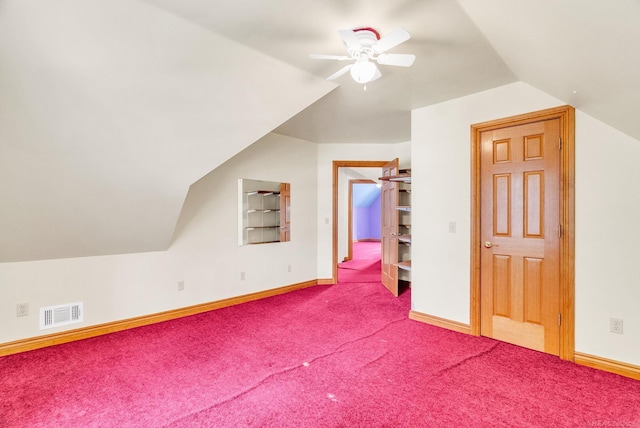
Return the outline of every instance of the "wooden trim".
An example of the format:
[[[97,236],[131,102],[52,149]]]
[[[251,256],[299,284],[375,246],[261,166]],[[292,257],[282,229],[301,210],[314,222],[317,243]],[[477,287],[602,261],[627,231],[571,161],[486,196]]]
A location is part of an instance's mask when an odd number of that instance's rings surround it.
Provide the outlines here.
[[[4,356],[70,342],[89,338],[125,330],[175,319],[235,305],[278,295],[318,285],[321,280],[312,280],[291,285],[216,301],[161,312],[123,320],[101,324],[35,337],[0,344],[0,356]]]
[[[353,257],[353,184],[353,180],[349,180],[348,193],[348,203],[347,236],[347,255],[342,262],[351,261]]]
[[[637,380],[640,380],[640,366],[630,364],[582,353],[575,352],[574,356],[576,364],[582,365],[616,374]]]
[[[471,258],[470,333],[479,336],[480,332],[480,186],[480,134],[485,131],[558,118],[561,123],[562,148],[560,156],[560,218],[562,233],[560,241],[560,310],[562,322],[560,329],[560,340],[559,357],[565,360],[573,360],[575,349],[575,291],[574,287],[575,227],[575,113],[573,106],[567,105],[472,125],[471,130]]]
[[[561,159],[561,200],[560,209],[562,236],[560,240],[560,270],[561,298],[560,302],[562,320],[560,336],[560,358],[573,361],[575,354],[575,108],[566,105],[561,117],[562,144]]]
[[[470,325],[451,320],[439,317],[418,312],[412,309],[409,313],[409,319],[432,325],[454,331],[466,334],[470,334]]]
[[[332,285],[336,284],[336,280],[335,282],[332,278],[326,278],[324,279],[318,279],[317,281],[317,285]]]
[[[338,277],[338,194],[339,168],[344,167],[354,168],[371,167],[375,167],[380,168],[388,163],[388,161],[353,161],[333,160],[332,189],[332,204],[333,208],[332,213],[332,283],[337,283]]]

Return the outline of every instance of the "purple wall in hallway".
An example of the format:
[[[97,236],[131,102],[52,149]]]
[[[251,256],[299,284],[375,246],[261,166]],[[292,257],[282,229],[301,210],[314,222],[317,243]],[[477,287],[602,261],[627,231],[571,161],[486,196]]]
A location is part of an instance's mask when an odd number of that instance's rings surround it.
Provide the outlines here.
[[[354,241],[368,239],[380,239],[380,190],[373,184],[359,184],[354,186],[353,193],[354,208],[353,206],[353,235],[352,237]],[[369,194],[368,198],[365,194]]]

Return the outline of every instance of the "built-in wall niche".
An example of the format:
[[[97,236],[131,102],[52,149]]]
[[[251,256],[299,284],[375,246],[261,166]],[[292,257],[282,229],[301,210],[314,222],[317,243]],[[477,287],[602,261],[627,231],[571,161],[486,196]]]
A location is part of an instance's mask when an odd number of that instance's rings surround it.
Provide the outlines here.
[[[238,239],[239,245],[248,245],[290,241],[290,183],[245,179],[238,179],[238,212],[239,218]]]

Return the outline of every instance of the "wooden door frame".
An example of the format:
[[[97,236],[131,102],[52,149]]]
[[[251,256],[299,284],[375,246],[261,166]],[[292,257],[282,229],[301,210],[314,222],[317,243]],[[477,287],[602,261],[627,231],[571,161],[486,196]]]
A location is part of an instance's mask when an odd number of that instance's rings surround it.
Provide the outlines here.
[[[339,168],[343,167],[354,168],[368,167],[373,168],[381,168],[390,161],[355,161],[333,160],[332,190],[333,194],[332,199],[333,210],[332,215],[332,279],[333,283],[337,283],[338,277],[338,212],[338,194],[339,189],[338,185],[339,175]]]
[[[349,179],[348,200],[348,252],[347,257],[345,257],[344,261],[352,260],[353,256],[353,188],[354,184],[375,184],[375,181],[368,179]]]
[[[481,251],[480,186],[481,133],[485,131],[552,119],[560,119],[561,148],[560,159],[560,223],[562,234],[560,238],[560,313],[561,317],[559,353],[560,359],[573,361],[575,349],[575,172],[575,110],[571,105],[562,106],[471,125],[471,177],[472,181],[471,194],[471,281],[470,304],[470,333],[480,336],[481,311],[480,264]]]

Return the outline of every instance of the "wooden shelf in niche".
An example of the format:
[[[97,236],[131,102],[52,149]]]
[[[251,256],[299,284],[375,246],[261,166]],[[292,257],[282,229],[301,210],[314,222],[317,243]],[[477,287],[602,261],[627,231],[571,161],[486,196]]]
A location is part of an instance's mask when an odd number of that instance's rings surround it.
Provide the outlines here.
[[[409,169],[400,169],[398,174],[394,176],[389,176],[379,177],[379,180],[389,181],[400,182],[411,183],[411,170]]]
[[[411,193],[412,195],[411,184],[412,180],[410,168],[398,170],[397,175],[379,177],[379,180],[395,183],[396,195],[396,204],[394,208],[397,214],[396,221],[397,228],[394,234],[396,240],[397,252],[395,252],[395,261],[391,261],[392,265],[398,268],[397,277],[398,283],[411,285],[411,246],[412,242],[411,229]]]
[[[398,262],[397,264],[396,264],[398,268],[409,271],[411,271],[411,261],[409,260],[407,261]]]
[[[237,233],[239,246],[266,243],[290,241],[290,183],[261,180],[238,178],[238,195],[237,199],[238,205],[238,224]]]
[[[251,191],[246,193],[248,197],[256,194],[260,194],[264,196],[273,195],[278,195],[281,193],[278,191],[259,190],[255,191]]]
[[[280,192],[271,190],[254,190],[245,192],[245,203],[244,220],[245,224],[244,231],[244,240],[245,244],[259,244],[279,242],[280,230]]]
[[[403,243],[411,243],[411,235],[398,235],[398,240]]]
[[[397,266],[399,270],[398,276],[399,280],[411,284],[411,247],[412,243],[411,228],[412,219],[411,218],[412,205],[411,180],[411,169],[405,169],[399,171],[398,177],[394,178],[398,185],[398,199],[396,208],[398,212],[398,261]]]

